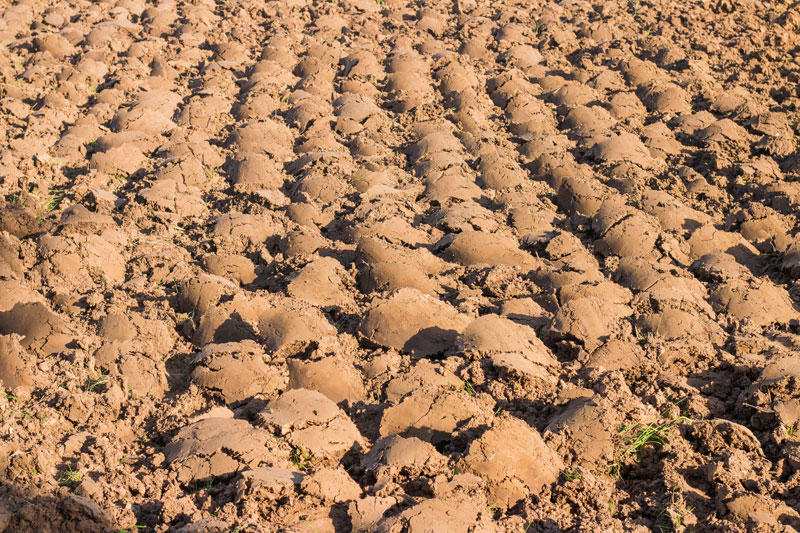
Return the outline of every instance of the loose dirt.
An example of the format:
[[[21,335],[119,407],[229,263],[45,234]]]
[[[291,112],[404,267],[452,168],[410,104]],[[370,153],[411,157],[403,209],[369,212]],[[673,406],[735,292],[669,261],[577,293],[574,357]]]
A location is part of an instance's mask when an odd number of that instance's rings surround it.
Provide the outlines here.
[[[782,0],[497,2],[419,0],[118,0],[16,1],[0,8],[0,531],[278,532],[800,531],[800,63],[799,6]]]

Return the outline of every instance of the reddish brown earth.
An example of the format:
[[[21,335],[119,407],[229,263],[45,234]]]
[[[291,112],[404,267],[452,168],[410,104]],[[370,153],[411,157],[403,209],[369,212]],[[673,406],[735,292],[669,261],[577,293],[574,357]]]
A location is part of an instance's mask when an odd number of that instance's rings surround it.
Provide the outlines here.
[[[273,532],[800,531],[800,180],[798,143],[800,52],[798,5],[778,0],[526,2],[359,0],[267,1],[21,0],[0,10],[0,531]]]

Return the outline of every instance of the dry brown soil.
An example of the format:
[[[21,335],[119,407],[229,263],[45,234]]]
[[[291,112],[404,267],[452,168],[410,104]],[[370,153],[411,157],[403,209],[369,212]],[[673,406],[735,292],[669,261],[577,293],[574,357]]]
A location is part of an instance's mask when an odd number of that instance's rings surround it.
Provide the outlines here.
[[[791,532],[800,530],[800,148],[800,7],[784,0],[567,0],[561,1],[405,0],[0,0],[0,530],[12,532],[434,532],[647,531]]]

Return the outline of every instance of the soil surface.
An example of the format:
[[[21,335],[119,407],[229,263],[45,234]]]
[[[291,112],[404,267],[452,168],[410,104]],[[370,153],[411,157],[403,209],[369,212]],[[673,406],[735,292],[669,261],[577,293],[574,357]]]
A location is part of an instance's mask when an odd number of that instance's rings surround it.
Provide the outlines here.
[[[66,0],[3,0],[0,12],[0,531],[286,532],[800,531],[800,129],[800,10],[785,0],[638,1],[330,0]]]

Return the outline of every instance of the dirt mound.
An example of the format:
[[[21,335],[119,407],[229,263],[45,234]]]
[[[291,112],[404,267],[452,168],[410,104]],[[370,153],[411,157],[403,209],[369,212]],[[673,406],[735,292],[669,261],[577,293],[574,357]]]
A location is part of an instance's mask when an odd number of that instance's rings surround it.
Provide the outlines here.
[[[460,331],[466,326],[468,319],[451,306],[432,297],[410,288],[403,288],[368,311],[359,329],[365,339],[378,345],[421,356],[440,354],[452,348]]]
[[[522,498],[531,491],[538,491],[544,486],[553,483],[558,477],[562,467],[561,459],[549,449],[536,431],[523,422],[515,419],[501,419],[480,437],[472,442],[460,465],[482,477],[487,483],[488,497],[490,504],[506,508],[513,507]]]
[[[306,389],[291,389],[270,403],[258,416],[259,423],[279,433],[288,443],[319,457],[331,457],[336,459],[359,446],[361,437],[356,427],[345,413],[338,408],[330,399],[318,392]]]
[[[230,418],[205,418],[181,429],[176,435],[164,448],[164,456],[180,483],[201,482],[213,477],[229,475],[241,470],[277,460],[277,443],[269,433],[255,429],[247,421]]]

